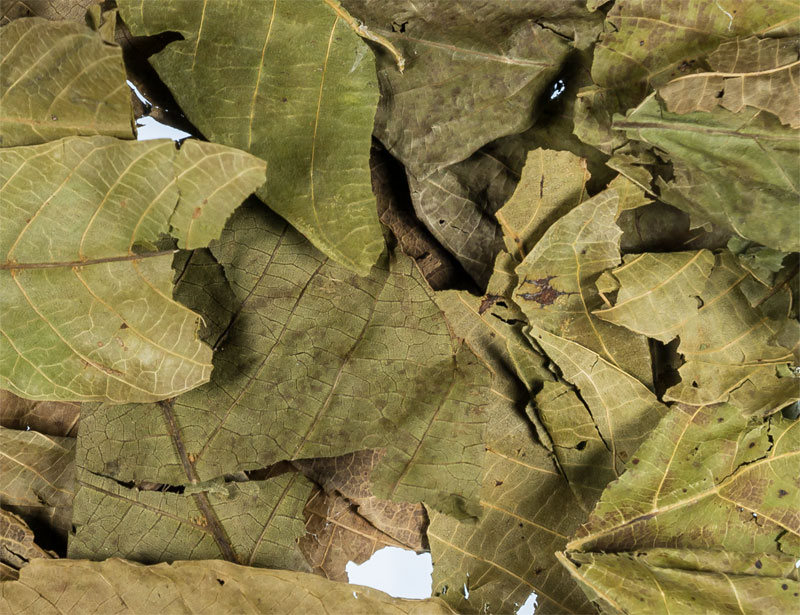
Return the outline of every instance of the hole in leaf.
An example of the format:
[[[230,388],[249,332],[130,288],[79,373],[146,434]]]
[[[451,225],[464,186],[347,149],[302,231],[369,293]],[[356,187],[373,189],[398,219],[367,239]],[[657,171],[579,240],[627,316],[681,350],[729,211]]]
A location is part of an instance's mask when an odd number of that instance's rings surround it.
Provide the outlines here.
[[[584,450],[587,444],[587,440],[586,442],[585,440],[578,443],[575,448],[580,451]]]

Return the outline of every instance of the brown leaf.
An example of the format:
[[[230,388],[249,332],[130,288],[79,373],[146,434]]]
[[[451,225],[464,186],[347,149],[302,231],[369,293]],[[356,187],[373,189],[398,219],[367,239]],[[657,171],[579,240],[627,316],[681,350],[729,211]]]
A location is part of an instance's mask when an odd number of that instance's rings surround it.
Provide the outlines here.
[[[77,435],[80,412],[80,404],[69,402],[40,401],[23,399],[8,391],[0,390],[0,425],[5,428],[23,431],[28,429],[52,436],[73,437]]]
[[[32,559],[37,558],[53,558],[54,554],[47,552],[34,543],[34,534],[22,518],[10,512],[0,509],[0,562],[16,569],[20,569]]]

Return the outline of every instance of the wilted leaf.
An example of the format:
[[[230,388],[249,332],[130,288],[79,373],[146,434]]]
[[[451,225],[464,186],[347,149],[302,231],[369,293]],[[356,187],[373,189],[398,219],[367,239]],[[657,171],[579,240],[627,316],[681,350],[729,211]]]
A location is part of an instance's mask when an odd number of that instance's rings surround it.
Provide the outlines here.
[[[653,549],[648,551],[632,553],[571,553],[568,558],[560,555],[560,560],[573,574],[588,596],[610,614],[634,614],[643,612],[667,615],[671,613],[790,613],[796,609],[800,586],[794,557],[785,555],[745,555],[713,551],[687,551],[668,549]]]
[[[267,182],[256,192],[261,199],[295,226],[326,254],[365,276],[384,248],[370,183],[369,160],[373,122],[378,95],[373,56],[348,23],[346,14],[333,1],[315,0],[239,1],[223,3],[152,2],[145,0],[119,0],[120,13],[134,36],[152,35],[177,30],[183,37],[149,59],[188,117],[209,140],[248,151],[267,161]],[[236,24],[235,45],[230,36],[231,24]]]
[[[0,146],[5,147],[36,144],[73,135],[105,135],[129,139],[133,137],[130,98],[120,49],[105,43],[103,39],[84,25],[72,22],[52,22],[37,18],[17,20],[3,27],[0,37],[0,90],[2,110],[0,117]]]
[[[557,364],[564,379],[575,386],[579,395],[559,383],[547,383],[536,399],[540,420],[549,433],[555,455],[564,471],[578,499],[591,508],[607,484],[621,475],[625,465],[666,411],[666,407],[659,403],[654,394],[638,380],[594,352],[574,342],[558,337],[533,325],[529,334],[549,358]]]
[[[633,375],[645,384],[653,383],[649,349],[645,338],[604,322],[591,313],[605,304],[593,283],[603,271],[620,263],[619,246],[620,230],[614,223],[620,198],[614,190],[608,190],[586,201],[566,214],[551,226],[516,270],[519,281],[514,297],[531,324],[592,350],[611,363]]]
[[[220,343],[210,384],[162,404],[99,407],[87,410],[82,418],[80,468],[124,482],[147,481],[185,487],[223,481],[226,475],[261,469],[281,460],[327,457],[370,448],[387,447],[387,453],[371,477],[374,496],[414,502],[423,501],[459,516],[473,515],[482,468],[486,370],[464,346],[453,340],[418,271],[407,257],[390,257],[364,279],[327,260],[292,229],[258,205],[245,205],[236,212],[213,251],[225,269],[237,301],[236,315]],[[104,518],[123,514],[129,509],[99,495],[112,481],[98,477],[79,492],[75,522],[87,556],[93,552]],[[170,512],[178,495],[168,493],[147,512],[171,527]],[[239,518],[222,516],[227,532],[242,531]],[[160,539],[152,539],[151,553],[161,553]],[[126,543],[114,552],[134,556]],[[192,557],[192,551],[183,550],[172,557]],[[263,523],[274,523],[265,511]],[[137,494],[126,489],[127,499]]]
[[[5,428],[17,430],[25,430],[30,429],[46,435],[57,436],[76,436],[80,413],[80,404],[67,402],[39,402],[21,398],[8,391],[0,390],[0,425]]]
[[[591,517],[571,541],[562,562],[590,589],[589,594],[617,612],[663,611],[664,592],[670,587],[668,602],[679,605],[688,595],[674,586],[680,580],[699,601],[728,600],[738,593],[764,610],[778,612],[788,590],[787,578],[796,578],[793,562],[800,554],[800,495],[796,478],[800,473],[800,423],[776,415],[765,420],[745,418],[739,408],[728,404],[695,407],[675,405],[629,463],[627,472],[607,489]],[[719,581],[726,573],[731,586],[724,588]],[[602,557],[601,552],[620,554]],[[582,564],[578,569],[569,560]]]
[[[51,615],[73,610],[84,612],[124,613],[131,612],[194,615],[219,613],[221,608],[230,613],[258,612],[276,615],[291,612],[306,613],[372,615],[376,613],[420,615],[453,613],[441,601],[433,599],[422,601],[395,599],[373,589],[329,581],[314,575],[278,570],[255,569],[220,561],[197,561],[147,566],[117,559],[101,562],[77,560],[52,560],[45,567],[36,561],[22,569],[19,581],[0,584],[0,598],[17,614]]]
[[[799,133],[783,126],[775,116],[748,106],[738,114],[719,107],[709,112],[699,111],[683,114],[669,112],[654,94],[626,116],[615,120],[614,127],[625,132],[630,137],[655,147],[664,152],[673,163],[675,180],[668,182],[658,178],[661,199],[694,215],[725,226],[740,235],[769,247],[786,251],[800,251],[800,227],[795,223],[800,215],[800,175],[797,163],[800,147]]]
[[[263,180],[264,162],[244,153],[214,144],[187,142],[178,152],[170,141],[126,142],[104,137],[74,137],[52,143],[0,150],[1,200],[5,214],[0,239],[3,262],[0,266],[3,282],[2,386],[23,396],[38,399],[140,401],[162,399],[197,386],[209,379],[211,350],[196,338],[198,316],[171,299],[171,251],[155,251],[153,244],[166,231],[177,235],[179,247],[201,247],[217,236],[230,212]]]
[[[609,153],[625,139],[611,133],[612,116],[638,104],[655,87],[659,87],[674,77],[703,70],[702,58],[725,41],[756,34],[761,36],[797,31],[799,21],[797,1],[761,3],[748,2],[732,4],[702,0],[634,0],[615,4],[607,14],[604,33],[595,48],[592,76],[596,86],[587,87],[579,93],[576,115],[576,134],[583,140]]]
[[[46,552],[34,543],[34,536],[22,518],[5,510],[0,509],[0,562],[17,570],[32,560],[38,558],[52,558],[53,554]]]
[[[797,396],[797,379],[780,373],[779,367],[792,361],[792,351],[779,345],[774,339],[784,322],[771,320],[757,307],[752,307],[742,288],[750,276],[727,250],[716,255],[706,249],[701,251],[634,255],[625,258],[625,264],[611,272],[621,285],[613,308],[597,311],[596,316],[666,343],[677,336],[681,339],[677,350],[685,357],[685,363],[680,369],[681,383],[668,390],[665,399],[696,405],[733,400],[747,415],[774,412]]]

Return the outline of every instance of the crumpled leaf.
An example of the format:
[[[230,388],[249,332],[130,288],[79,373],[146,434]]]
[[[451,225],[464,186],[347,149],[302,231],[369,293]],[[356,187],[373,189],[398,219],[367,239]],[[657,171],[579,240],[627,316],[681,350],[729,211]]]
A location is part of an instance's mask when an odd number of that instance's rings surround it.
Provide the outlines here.
[[[757,555],[760,568],[753,564],[755,557],[714,551],[686,551],[667,549],[653,549],[635,553],[574,553],[560,559],[576,577],[587,595],[611,614],[632,614],[644,612],[662,615],[685,612],[726,613],[738,612],[749,613],[789,613],[796,609],[800,586],[794,557],[783,555]]]
[[[715,255],[706,249],[701,251],[634,255],[625,258],[625,264],[611,272],[620,284],[615,306],[595,312],[596,316],[666,343],[677,336],[681,339],[677,350],[686,358],[680,371],[682,382],[668,390],[665,399],[696,405],[729,401],[735,403],[748,415],[768,413],[779,409],[798,395],[796,378],[779,372],[779,367],[792,361],[792,352],[773,339],[783,326],[783,322],[770,319],[757,307],[752,306],[744,291],[749,275],[727,250]]]
[[[0,119],[0,146],[5,147],[38,144],[73,135],[103,135],[131,139],[133,135],[130,95],[126,82],[121,50],[105,43],[103,39],[84,25],[72,22],[52,22],[39,18],[17,19],[3,28],[0,37],[0,104],[3,110]]]
[[[209,140],[248,151],[267,161],[267,182],[257,190],[258,197],[285,218],[326,254],[365,276],[383,251],[383,238],[370,185],[369,156],[378,89],[372,55],[348,22],[346,13],[333,2],[281,0],[272,3],[243,0],[186,5],[183,1],[154,3],[146,0],[119,0],[119,10],[133,36],[142,36],[177,30],[183,37],[149,59],[187,116]],[[238,24],[235,45],[230,36],[230,24]]]
[[[712,111],[719,106],[737,114],[746,106],[770,112],[792,128],[800,128],[800,107],[795,103],[800,96],[800,37],[769,39],[753,37],[724,43],[707,58],[715,72],[696,74],[678,78],[659,89],[659,94],[670,112],[682,114],[698,111]]]
[[[609,189],[572,209],[549,228],[516,270],[519,281],[514,297],[531,324],[588,348],[649,386],[652,382],[649,350],[646,338],[601,321],[592,312],[605,304],[593,282],[603,271],[620,263],[619,244],[621,230],[614,224],[619,202],[616,191]]]
[[[18,570],[32,560],[36,558],[52,558],[53,554],[46,551],[34,543],[34,536],[30,529],[22,518],[5,510],[0,509],[0,563]]]
[[[217,236],[230,212],[263,180],[264,162],[244,153],[214,144],[187,142],[178,152],[170,141],[127,142],[105,137],[73,137],[51,143],[0,150],[1,200],[5,218],[0,233],[3,327],[0,367],[2,387],[32,399],[143,401],[162,399],[197,386],[209,379],[211,350],[196,338],[197,315],[171,299],[171,251],[158,251],[153,244],[165,231],[177,235],[179,247],[201,247]]]
[[[5,428],[17,430],[25,430],[30,429],[46,435],[76,437],[80,413],[80,404],[68,402],[40,402],[21,398],[8,391],[0,390],[0,425]]]
[[[733,113],[724,108],[680,114],[668,111],[654,93],[624,118],[615,119],[614,128],[625,132],[627,136],[659,149],[673,162],[675,180],[668,182],[659,177],[660,199],[693,215],[727,227],[741,236],[778,250],[800,251],[800,228],[795,222],[800,214],[800,176],[797,169],[797,158],[800,153],[800,140],[797,132],[783,126],[775,116],[748,106],[738,113]]]
[[[452,338],[418,271],[407,257],[392,256],[364,279],[329,261],[292,229],[258,205],[246,204],[233,215],[219,243],[211,249],[225,269],[237,303],[236,314],[219,342],[210,384],[161,404],[94,407],[84,412],[78,466],[97,475],[78,492],[75,522],[87,556],[102,547],[103,519],[119,513],[113,498],[102,499],[99,489],[119,491],[114,482],[146,481],[195,489],[211,483],[240,489],[226,477],[241,471],[256,471],[282,460],[337,456],[358,450],[385,447],[388,451],[372,475],[371,489],[377,498],[416,502],[423,501],[457,516],[474,516],[483,463],[483,425],[488,373],[467,348]],[[150,514],[169,526],[173,501],[169,498],[151,504]],[[240,526],[240,519],[221,516],[229,533]],[[125,543],[113,552],[132,557],[132,547]],[[141,545],[160,555],[164,547],[155,542]],[[127,489],[120,493],[130,501],[136,493]],[[263,520],[268,527],[278,516]],[[179,556],[192,557],[191,549]]]
[[[784,3],[730,3],[726,0],[711,2],[704,0],[634,0],[613,5],[607,15],[603,33],[595,48],[592,77],[596,85],[585,88],[579,93],[576,114],[576,134],[584,141],[609,154],[624,142],[624,137],[611,131],[612,116],[640,103],[648,93],[675,77],[703,70],[702,58],[726,41],[753,35],[766,36],[796,33],[800,24],[795,0]]]
[[[418,615],[453,613],[441,601],[434,599],[419,601],[392,598],[374,589],[333,582],[314,575],[280,570],[255,569],[220,561],[183,561],[147,566],[117,559],[100,562],[77,560],[51,560],[44,567],[38,560],[22,569],[19,581],[0,583],[0,596],[15,614],[53,615],[67,611],[118,613],[136,612],[147,613],[157,612],[166,615],[194,615],[218,613],[221,606],[230,613],[249,612],[282,614],[289,612],[366,615],[377,613]]]
[[[550,359],[557,364],[563,378],[574,385],[579,394],[560,383],[545,383],[544,388],[536,397],[539,418],[547,430],[556,457],[578,499],[590,510],[607,484],[620,476],[625,465],[667,410],[656,398],[654,394],[638,380],[598,354],[572,341],[555,336],[533,325],[528,332],[530,336]]]
[[[712,599],[723,605],[738,594],[757,611],[781,612],[780,606],[798,585],[794,562],[800,554],[800,496],[795,479],[800,473],[800,422],[777,415],[764,419],[749,419],[734,405],[688,406],[677,404],[671,410],[629,464],[625,475],[610,485],[586,524],[579,529],[561,560],[588,590],[587,594],[612,612],[664,612],[690,598],[674,584],[680,581],[699,602],[693,609]],[[727,574],[727,588],[720,584]]]

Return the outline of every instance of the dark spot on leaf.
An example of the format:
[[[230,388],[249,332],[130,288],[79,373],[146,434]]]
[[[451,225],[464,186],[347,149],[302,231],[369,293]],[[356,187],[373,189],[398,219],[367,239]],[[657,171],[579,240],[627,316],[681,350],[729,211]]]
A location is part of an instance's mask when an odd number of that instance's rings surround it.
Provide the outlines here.
[[[682,492],[685,493],[688,491],[686,488],[682,488]]]
[[[197,219],[202,213],[202,208],[200,207],[196,207],[193,212],[192,217],[192,219]]]
[[[406,25],[408,24],[408,21],[400,22],[394,21],[391,25],[392,31],[398,33],[405,33],[406,29]]]
[[[719,90],[715,96],[717,97],[715,98],[722,98],[723,96],[724,90]]]
[[[522,284],[530,284],[534,286],[534,292],[518,293],[524,300],[533,301],[540,304],[541,307],[552,305],[559,295],[577,294],[573,292],[558,291],[551,286],[550,281],[557,276],[547,276],[547,277],[534,280],[524,280]]]
[[[496,480],[496,486],[500,486],[502,485],[504,481],[502,481]]]
[[[755,442],[751,442],[748,446],[748,448],[753,448],[755,446]]]
[[[56,115],[51,115],[51,120],[53,121],[57,121],[58,119]]]
[[[119,328],[122,330],[127,329],[128,327],[127,323],[123,322],[120,326]]]
[[[487,294],[480,304],[478,312],[479,312],[479,316],[483,314],[496,303],[501,297],[498,295]]]
[[[724,417],[718,417],[717,420],[718,423],[720,423],[724,422]]]
[[[787,491],[783,489],[779,489],[778,492],[778,497],[781,498],[787,495],[788,495],[788,491]]]
[[[757,569],[761,569],[762,568],[762,564],[761,560],[756,560],[755,565],[755,566]]]
[[[692,381],[691,386],[695,388],[698,388],[698,383],[696,381]]]
[[[518,524],[521,529],[523,527],[523,523],[519,522],[521,523]]]
[[[784,583],[784,584],[781,585],[782,590],[788,590],[788,585]]]
[[[584,450],[587,444],[587,440],[586,442],[585,440],[578,443],[575,448],[580,451]]]
[[[223,579],[217,578],[217,581],[221,586],[225,584],[225,581]]]
[[[283,97],[281,101],[284,103],[288,102],[288,99],[285,97]]]
[[[704,305],[704,300],[699,296],[693,296],[697,303],[697,310],[701,309]]]
[[[445,224],[445,220],[444,219],[440,219],[439,222],[440,225],[444,225]]]
[[[639,42],[639,46],[643,46],[644,44],[644,40],[640,40]]]

